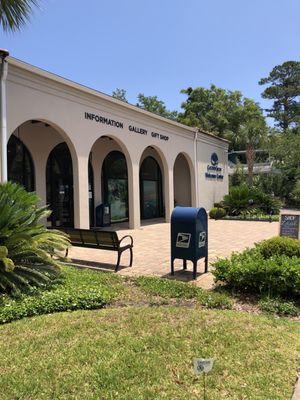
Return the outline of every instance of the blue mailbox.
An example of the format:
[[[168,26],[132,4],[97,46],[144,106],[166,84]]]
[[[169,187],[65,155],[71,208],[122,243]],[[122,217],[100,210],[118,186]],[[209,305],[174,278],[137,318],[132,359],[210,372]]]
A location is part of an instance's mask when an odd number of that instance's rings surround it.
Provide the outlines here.
[[[206,210],[204,208],[182,207],[174,207],[171,218],[171,274],[174,275],[174,259],[183,259],[183,268],[187,269],[187,260],[193,261],[193,278],[196,279],[197,271],[197,261],[201,258],[205,258],[205,273],[208,269],[208,219]]]

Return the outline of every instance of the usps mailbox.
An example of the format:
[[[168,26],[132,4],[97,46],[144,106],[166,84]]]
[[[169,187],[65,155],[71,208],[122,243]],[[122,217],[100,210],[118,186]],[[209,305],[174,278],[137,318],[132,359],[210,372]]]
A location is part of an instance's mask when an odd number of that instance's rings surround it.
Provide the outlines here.
[[[174,275],[174,259],[183,259],[183,268],[187,269],[187,260],[193,261],[193,278],[196,279],[197,271],[197,263],[200,258],[205,258],[205,273],[208,269],[208,222],[207,213],[204,208],[182,207],[175,207],[172,213],[171,220],[171,274]]]

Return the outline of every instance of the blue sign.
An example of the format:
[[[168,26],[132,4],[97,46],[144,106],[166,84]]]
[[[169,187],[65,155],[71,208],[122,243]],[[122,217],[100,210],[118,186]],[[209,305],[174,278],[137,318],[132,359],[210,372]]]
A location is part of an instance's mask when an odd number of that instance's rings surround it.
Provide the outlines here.
[[[222,168],[218,166],[219,162],[218,156],[214,151],[211,156],[211,164],[209,165],[207,165],[207,171],[205,172],[205,176],[207,179],[216,180],[223,180],[224,178],[223,174],[222,173]]]
[[[218,165],[219,161],[218,156],[215,152],[213,154],[212,152],[211,159],[211,164],[214,166]]]

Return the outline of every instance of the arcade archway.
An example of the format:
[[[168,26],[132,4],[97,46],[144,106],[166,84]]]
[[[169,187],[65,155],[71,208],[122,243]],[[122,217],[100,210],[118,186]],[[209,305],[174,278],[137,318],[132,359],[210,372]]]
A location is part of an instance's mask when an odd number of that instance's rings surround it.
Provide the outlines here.
[[[73,182],[73,167],[71,154],[65,141],[55,146],[53,150],[51,151],[47,161],[46,170],[46,189],[47,203],[52,211],[52,213],[49,218],[53,227],[65,226],[72,227],[74,226],[74,205]]]
[[[35,191],[35,177],[34,164],[30,153],[25,144],[15,135],[11,135],[11,136],[8,142],[7,149],[8,178],[8,180],[17,183],[21,184],[27,191]]]
[[[162,174],[160,166],[158,162],[152,155],[147,155],[143,160],[140,166],[140,205],[141,219],[147,219],[163,217],[164,215],[163,187],[162,182]]]
[[[174,192],[174,206],[191,206],[192,204],[191,181],[191,177],[190,168],[187,160],[184,154],[180,153],[177,157],[175,161],[173,170]]]

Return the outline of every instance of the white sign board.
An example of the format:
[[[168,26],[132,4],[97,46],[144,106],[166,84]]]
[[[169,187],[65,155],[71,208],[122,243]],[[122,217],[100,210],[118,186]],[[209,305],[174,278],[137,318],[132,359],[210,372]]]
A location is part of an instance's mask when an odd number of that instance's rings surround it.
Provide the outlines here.
[[[211,371],[213,367],[214,359],[210,358],[211,359],[196,358],[193,360],[194,368],[194,373],[198,375],[202,373],[207,373]]]
[[[190,244],[191,234],[189,233],[179,233],[177,234],[176,247],[183,248],[189,248]]]

